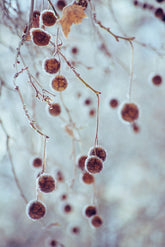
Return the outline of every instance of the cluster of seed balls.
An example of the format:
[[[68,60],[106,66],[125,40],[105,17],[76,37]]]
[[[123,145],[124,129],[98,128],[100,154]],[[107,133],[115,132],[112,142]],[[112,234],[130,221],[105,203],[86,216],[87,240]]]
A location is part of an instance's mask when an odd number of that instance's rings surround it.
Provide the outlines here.
[[[153,12],[155,16],[156,17],[162,21],[165,22],[165,14],[162,8],[158,7],[160,8],[156,8],[152,5],[147,3],[142,3],[137,0],[135,0],[134,3],[134,5],[140,7],[144,9],[147,9]],[[165,2],[164,0],[156,0],[157,3],[161,3]]]
[[[89,150],[88,155],[89,156],[85,155],[80,156],[77,163],[79,168],[82,172],[82,180],[85,184],[89,185],[94,183],[95,179],[93,175],[101,172],[103,168],[103,162],[105,161],[106,157],[106,152],[102,147],[98,146],[95,147],[93,147]],[[89,207],[88,205],[85,211],[85,216],[89,218],[91,218],[91,225],[95,227],[99,227],[101,226],[103,222],[101,217],[98,214],[97,216],[97,211],[95,206],[90,205]]]
[[[33,28],[31,29],[31,33],[32,41],[38,46],[45,46],[49,44],[51,37],[51,35],[47,32],[46,31],[39,28]],[[43,10],[40,16],[40,22],[42,23],[42,27],[48,26],[53,26],[56,22],[57,19],[53,11],[49,10]],[[58,72],[59,72],[60,68],[60,61],[59,61],[55,58],[49,58],[44,61],[43,67],[45,71],[49,74],[54,74]],[[62,75],[58,75],[52,80],[51,85],[54,90],[59,92],[64,91],[67,87],[68,84],[66,78]],[[60,115],[61,111],[61,108],[59,104],[57,103],[51,103],[53,104],[49,104],[49,108],[48,109],[49,113],[53,116],[57,116]]]

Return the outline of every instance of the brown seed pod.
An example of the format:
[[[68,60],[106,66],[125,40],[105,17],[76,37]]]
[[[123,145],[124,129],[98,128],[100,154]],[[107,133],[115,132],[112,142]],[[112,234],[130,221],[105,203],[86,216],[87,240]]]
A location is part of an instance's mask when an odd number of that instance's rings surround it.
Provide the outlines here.
[[[98,146],[94,147],[92,147],[89,151],[89,156],[94,155],[98,157],[103,161],[105,161],[106,157],[106,152],[102,147]]]
[[[92,217],[91,222],[92,226],[94,226],[96,228],[100,227],[103,223],[102,218],[100,216],[96,215]]]
[[[87,172],[85,172],[82,177],[82,181],[86,184],[90,184],[94,183],[94,176],[90,174]]]
[[[94,110],[96,109],[92,109],[89,111],[89,115],[92,117],[95,116],[96,111]]]
[[[38,28],[32,28],[31,30],[31,34],[33,42],[38,46],[44,46],[48,45],[51,38],[51,36],[46,32]]]
[[[58,0],[57,3],[57,7],[59,10],[63,10],[63,9],[66,5],[66,1],[64,0]]]
[[[109,105],[113,108],[117,108],[119,103],[118,104],[118,100],[116,99],[111,99],[109,103]]]
[[[56,178],[58,182],[64,182],[64,178],[63,173],[59,170],[58,172],[57,170]]]
[[[50,10],[45,10],[41,13],[41,17],[42,23],[46,26],[53,26],[56,22],[57,18],[55,16],[54,12]]]
[[[35,158],[33,161],[32,166],[33,164],[33,167],[37,168],[42,166],[42,159],[40,158]]]
[[[75,235],[80,233],[80,227],[76,226],[73,226],[71,229],[71,233],[75,234]]]
[[[38,184],[41,191],[47,193],[52,192],[55,188],[55,181],[53,177],[52,176],[43,174],[44,175],[41,175],[38,179]]]
[[[52,81],[52,88],[57,91],[64,91],[66,88],[68,84],[66,78],[65,77],[61,75],[57,75]]]
[[[124,104],[123,108],[122,106],[121,115],[122,119],[128,122],[132,122],[136,120],[137,118],[138,120],[139,114],[139,110],[137,106],[138,105],[136,105],[133,103],[127,103],[125,104]]]
[[[70,213],[72,210],[72,206],[70,204],[66,204],[64,207],[64,212],[66,213]]]
[[[157,86],[161,85],[162,81],[162,77],[159,75],[155,75],[152,79],[152,83]]]
[[[84,155],[79,158],[77,164],[78,162],[78,167],[83,171],[85,168],[85,160],[86,160],[88,156]]]
[[[89,217],[93,217],[91,216],[96,215],[97,211],[95,206],[87,206],[85,210],[85,216]]]
[[[53,58],[49,58],[51,59],[46,59],[44,62],[44,66],[43,66],[45,71],[50,74],[54,74],[58,72],[60,68],[60,63],[57,59]]]
[[[27,214],[30,218],[35,220],[40,219],[43,217],[44,217],[44,216],[46,212],[46,207],[41,201],[35,200],[37,201],[32,201],[27,204],[26,210]]]
[[[90,156],[85,162],[85,168],[87,171],[88,172],[94,174],[101,172],[101,171],[103,168],[103,164],[101,159],[96,156]]]
[[[61,108],[59,104],[55,103],[53,104],[51,104],[48,109],[50,114],[53,116],[59,116],[61,112]]]

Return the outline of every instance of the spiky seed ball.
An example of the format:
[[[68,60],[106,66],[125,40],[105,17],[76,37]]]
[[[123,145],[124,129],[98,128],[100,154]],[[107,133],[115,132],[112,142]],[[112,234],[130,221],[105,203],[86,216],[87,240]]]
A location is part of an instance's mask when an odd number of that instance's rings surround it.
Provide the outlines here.
[[[55,16],[54,12],[50,10],[44,10],[41,15],[41,19],[43,24],[46,26],[53,26],[56,22],[57,18]]]
[[[94,174],[101,172],[101,171],[103,168],[103,164],[101,159],[96,156],[90,156],[85,162],[85,168],[87,171],[88,172]]]
[[[38,28],[33,28],[32,30],[31,28],[31,33],[33,42],[38,46],[44,46],[48,45],[51,38],[51,36],[46,32]]]
[[[61,75],[57,75],[52,81],[52,88],[57,91],[64,91],[66,88],[68,84],[66,78],[65,77]]]
[[[59,104],[55,103],[50,105],[48,111],[49,109],[49,113],[53,116],[59,116],[61,112],[61,108]]]
[[[52,74],[54,74],[58,72],[60,68],[60,63],[57,59],[53,58],[49,58],[51,59],[46,59],[44,62],[44,69],[47,73]]]
[[[85,216],[90,217],[94,215],[96,215],[97,211],[95,206],[87,206],[85,210]]]
[[[83,171],[85,168],[85,160],[88,158],[86,157],[88,156],[85,155],[81,156],[78,160],[78,167]]]
[[[94,155],[98,157],[103,161],[105,161],[106,157],[106,152],[102,147],[96,146],[98,147],[92,147],[89,151],[89,155],[91,155],[89,156]]]
[[[46,206],[40,201],[36,201],[38,200],[30,202],[27,205],[26,209],[27,213],[30,218],[35,220],[40,219],[43,217],[44,217],[44,216],[46,212]]]
[[[96,215],[94,216],[93,216],[91,220],[91,224],[96,228],[100,227],[103,223],[102,218],[100,216]]]
[[[43,175],[45,174],[41,175],[38,179],[38,184],[41,191],[47,193],[52,192],[55,188],[55,181],[53,177],[49,175]]]
[[[116,108],[118,105],[119,104],[117,99],[111,99],[109,103],[109,104],[112,108]]]
[[[66,204],[64,207],[64,212],[66,213],[70,213],[72,210],[72,206],[70,204]]]
[[[77,4],[85,8],[83,9],[86,9],[87,8],[88,4],[87,0],[77,0],[79,1],[75,1],[74,4]]]
[[[35,168],[41,167],[42,165],[42,159],[40,158],[36,158],[32,161],[34,162],[32,163]]]
[[[136,120],[137,118],[138,120],[139,114],[139,110],[137,106],[138,105],[136,105],[133,103],[128,103],[124,104],[124,105],[121,111],[121,115],[122,119],[128,122],[132,122]]]
[[[77,226],[75,226],[71,228],[71,232],[74,234],[79,234],[80,232],[80,228]]]
[[[90,174],[87,172],[85,172],[82,177],[82,181],[86,184],[90,184],[94,183],[94,176]]]
[[[152,79],[152,83],[157,86],[159,86],[162,82],[162,77],[159,75],[155,75]]]

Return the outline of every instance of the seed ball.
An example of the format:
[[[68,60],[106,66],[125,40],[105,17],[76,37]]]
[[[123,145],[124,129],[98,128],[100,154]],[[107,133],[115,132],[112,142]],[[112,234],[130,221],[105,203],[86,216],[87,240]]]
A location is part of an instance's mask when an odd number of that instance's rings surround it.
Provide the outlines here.
[[[49,175],[41,175],[38,180],[38,184],[41,191],[47,193],[52,192],[55,188],[55,181],[53,177]]]
[[[86,184],[90,184],[94,183],[94,176],[90,174],[87,172],[85,172],[82,177],[82,181]]]
[[[100,227],[103,223],[102,218],[100,216],[96,215],[92,217],[91,222],[92,226],[94,226],[96,228]]]
[[[136,133],[138,133],[140,130],[139,126],[137,125],[138,124],[134,122],[132,125],[133,131]]]
[[[103,168],[103,164],[101,159],[96,156],[90,156],[85,162],[85,167],[87,171],[88,172],[94,174],[101,172],[101,171]]]
[[[40,201],[36,201],[38,200],[34,201],[28,203],[26,208],[27,214],[30,218],[36,220],[41,218],[44,217],[44,216],[46,212],[46,206]]]
[[[48,111],[49,109],[49,113],[53,116],[59,116],[61,112],[61,108],[59,104],[55,103],[50,105]]]
[[[51,36],[46,32],[42,30],[37,28],[33,28],[32,30],[31,28],[31,33],[33,42],[38,46],[44,46],[48,45],[51,38]]]
[[[66,213],[70,213],[72,210],[72,206],[70,204],[66,204],[64,207],[64,212]]]
[[[81,233],[80,232],[80,228],[77,226],[75,226],[71,228],[71,232],[76,235],[77,234]]]
[[[119,103],[118,104],[118,100],[116,99],[111,99],[109,103],[109,105],[113,108],[117,108]]]
[[[44,69],[47,73],[52,74],[54,74],[58,72],[60,68],[60,63],[57,59],[53,58],[49,59],[46,59],[44,63]]]
[[[77,54],[78,52],[78,48],[77,47],[73,47],[71,51],[72,51],[72,54]]]
[[[94,110],[96,109],[92,109],[89,111],[89,115],[92,117],[95,116],[96,111]]]
[[[84,155],[82,156],[78,159],[78,167],[83,171],[85,168],[85,161],[87,158],[88,157]]]
[[[85,216],[89,217],[93,217],[91,216],[96,215],[97,211],[95,206],[87,206],[85,210]]]
[[[63,10],[63,9],[66,5],[66,4],[65,0],[58,0],[57,3],[57,7],[59,10]]]
[[[93,155],[98,157],[103,161],[105,161],[106,157],[106,152],[102,147],[96,146],[98,147],[92,147],[89,151],[89,156]]]
[[[152,79],[153,84],[157,86],[159,86],[162,82],[162,77],[159,75],[155,75]]]
[[[60,75],[56,76],[52,81],[52,88],[57,91],[64,91],[66,88],[68,84],[66,78],[64,76]]]
[[[42,159],[40,158],[35,158],[33,161],[32,165],[36,168],[43,166],[42,165]]]
[[[57,170],[56,178],[58,182],[64,182],[64,178],[63,173],[59,170],[58,172]]]
[[[49,10],[46,10],[42,12],[41,17],[42,21],[45,26],[53,26],[56,22],[57,18],[55,16],[53,11]]]
[[[136,105],[133,103],[128,103],[124,104],[124,105],[121,111],[121,115],[122,119],[128,122],[132,122],[136,120],[139,116],[139,110],[137,106],[138,105]]]
[[[162,19],[164,14],[164,13],[162,8],[158,8],[154,11],[156,12],[154,13],[156,17]]]

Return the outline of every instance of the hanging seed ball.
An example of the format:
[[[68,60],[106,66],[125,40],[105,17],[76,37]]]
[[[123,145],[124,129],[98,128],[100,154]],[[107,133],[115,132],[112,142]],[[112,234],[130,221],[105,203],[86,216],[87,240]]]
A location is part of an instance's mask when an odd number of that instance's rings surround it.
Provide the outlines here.
[[[96,215],[97,211],[95,206],[87,206],[87,208],[85,210],[85,216],[89,217],[93,217],[91,216]]]
[[[92,102],[90,98],[88,98],[84,101],[85,105],[90,105]]]
[[[87,158],[88,157],[84,155],[82,156],[78,159],[78,167],[83,171],[85,168],[85,161]]]
[[[64,91],[66,88],[68,84],[66,78],[64,76],[60,75],[56,76],[52,81],[52,88],[57,91]]]
[[[47,32],[43,31],[42,30],[37,28],[33,28],[32,30],[31,28],[32,39],[34,43],[38,46],[44,46],[48,45],[51,38],[51,37]]]
[[[71,228],[71,232],[76,235],[77,234],[81,233],[80,232],[80,228],[77,226],[75,226]]]
[[[59,104],[55,103],[53,104],[51,104],[48,109],[50,114],[53,116],[59,116],[61,112],[61,108]]]
[[[28,204],[26,209],[27,211],[28,216],[32,219],[36,220],[41,218],[44,217],[45,213],[46,213],[46,209],[45,205],[41,202],[36,200],[36,201],[31,202]]]
[[[66,5],[66,4],[65,0],[58,0],[57,3],[57,7],[59,10],[63,10],[63,9]]]
[[[41,17],[42,21],[45,26],[53,26],[56,22],[57,18],[55,17],[54,12],[50,10],[45,10],[47,11],[43,11],[41,15]]]
[[[132,126],[134,132],[137,133],[140,131],[140,130],[139,126],[135,123],[133,123]]]
[[[53,58],[49,59],[46,59],[44,63],[44,69],[47,73],[52,74],[54,74],[58,72],[60,68],[60,63],[57,59]]]
[[[64,207],[64,212],[66,213],[70,213],[72,210],[72,208],[70,204],[66,204]]]
[[[90,184],[94,183],[94,176],[90,174],[87,172],[85,172],[82,177],[82,181],[86,184]]]
[[[101,171],[103,168],[103,164],[101,159],[96,156],[90,156],[85,162],[85,167],[87,171],[88,172],[94,174],[101,172]]]
[[[61,171],[57,171],[57,173],[56,178],[58,182],[64,182],[64,177],[62,172]]]
[[[162,8],[158,8],[154,11],[156,12],[154,13],[156,17],[162,19],[164,14],[164,13]]]
[[[136,120],[139,116],[139,110],[137,106],[138,105],[136,105],[133,103],[128,103],[124,104],[124,105],[121,111],[121,115],[122,119],[128,122],[132,122]]]
[[[33,161],[32,165],[36,168],[43,166],[42,165],[42,159],[40,158],[35,158]]]
[[[78,53],[78,48],[77,47],[73,47],[71,51],[72,51],[72,55],[73,53],[74,55]]]
[[[83,9],[86,9],[88,5],[87,0],[77,0],[79,1],[75,1],[74,3],[83,7],[85,8]]]
[[[155,75],[152,79],[152,83],[157,86],[159,86],[162,82],[162,77],[159,75]]]
[[[118,100],[116,99],[111,99],[109,103],[109,105],[113,108],[117,108],[119,103],[118,104]]]
[[[94,216],[93,216],[91,220],[91,224],[96,228],[100,227],[103,223],[102,218],[100,216],[96,215]]]
[[[61,194],[61,200],[66,200],[67,198],[67,194],[63,194],[62,196]]]
[[[91,117],[95,116],[95,109],[91,109],[89,112],[89,114]]]
[[[51,247],[54,247],[52,246],[57,247],[58,247],[58,242],[55,240],[51,240],[49,244]]]
[[[53,177],[49,175],[41,175],[38,180],[38,184],[41,191],[47,193],[52,192],[55,188],[55,181]]]
[[[106,157],[106,152],[102,147],[96,146],[97,147],[92,147],[89,151],[89,156],[93,155],[98,157],[103,161],[105,161]]]

